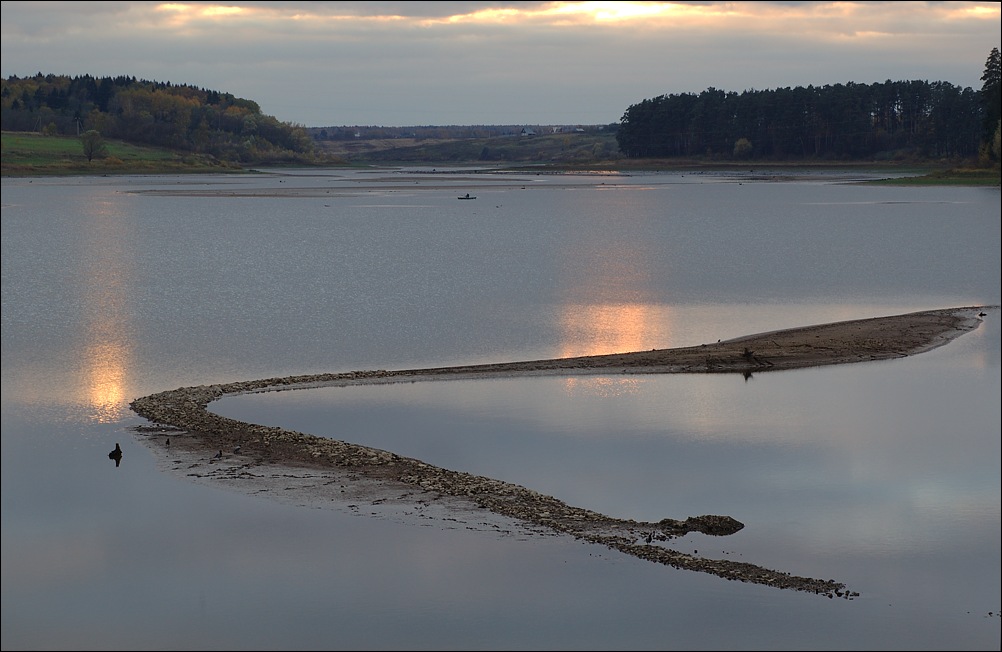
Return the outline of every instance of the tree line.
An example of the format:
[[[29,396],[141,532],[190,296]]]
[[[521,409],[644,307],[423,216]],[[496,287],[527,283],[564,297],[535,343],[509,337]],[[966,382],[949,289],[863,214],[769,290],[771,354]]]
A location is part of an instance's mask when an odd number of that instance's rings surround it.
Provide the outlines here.
[[[275,162],[308,162],[313,154],[313,141],[302,126],[285,123],[262,113],[257,103],[231,94],[184,85],[142,80],[126,76],[97,78],[87,75],[73,77],[39,73],[30,77],[13,76],[0,81],[0,128],[7,131],[36,131],[49,134],[76,135],[95,130],[103,137],[209,155],[224,160],[246,163]]]
[[[621,152],[628,157],[704,157],[712,159],[802,159],[839,160],[915,158],[999,160],[1000,96],[999,50],[994,47],[986,63],[981,91],[958,87],[947,82],[903,81],[868,84],[853,83],[776,89],[762,91],[726,92],[711,87],[701,93],[666,94],[629,106],[622,118],[616,136]]]
[[[621,154],[630,157],[781,160],[977,159],[983,163],[998,163],[1002,114],[1002,78],[998,48],[993,48],[985,65],[980,92],[945,82],[903,81],[868,84],[851,83],[728,93],[711,87],[701,93],[665,94],[627,107],[618,125],[588,127],[613,131]],[[386,137],[455,137],[460,129],[466,138],[514,134],[513,126],[409,127],[387,133],[380,127],[346,127],[306,128],[262,114],[258,103],[229,94],[182,84],[141,80],[126,76],[96,78],[88,75],[73,77],[39,73],[30,77],[0,79],[0,128],[6,131],[36,131],[50,134],[99,136],[202,154],[240,163],[309,163],[317,160],[314,141],[350,139],[381,133]]]

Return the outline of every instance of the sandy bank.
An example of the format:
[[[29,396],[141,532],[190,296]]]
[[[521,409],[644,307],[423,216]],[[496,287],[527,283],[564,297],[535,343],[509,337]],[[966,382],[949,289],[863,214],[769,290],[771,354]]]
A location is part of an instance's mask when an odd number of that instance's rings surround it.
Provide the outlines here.
[[[747,563],[698,557],[667,548],[664,543],[693,531],[722,537],[740,530],[744,525],[729,516],[706,515],[649,522],[615,519],[503,481],[441,468],[387,451],[283,429],[240,422],[208,412],[207,405],[225,395],[366,383],[387,383],[446,378],[619,373],[755,373],[903,357],[934,349],[977,327],[986,313],[979,307],[963,307],[817,325],[747,336],[698,346],[607,355],[421,369],[360,371],[298,376],[176,389],[133,400],[132,410],[156,424],[136,431],[155,446],[165,447],[170,437],[172,450],[187,455],[189,476],[224,478],[257,493],[270,477],[303,495],[311,495],[320,500],[348,500],[380,504],[389,498],[415,505],[447,504],[458,509],[481,510],[551,533],[566,534],[664,565],[713,574],[728,579],[847,598],[856,595],[839,582],[801,577]]]

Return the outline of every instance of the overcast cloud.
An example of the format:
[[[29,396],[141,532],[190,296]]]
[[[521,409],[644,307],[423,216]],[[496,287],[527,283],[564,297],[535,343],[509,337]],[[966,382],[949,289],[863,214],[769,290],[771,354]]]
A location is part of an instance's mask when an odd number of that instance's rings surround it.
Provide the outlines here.
[[[815,85],[912,80],[943,81],[977,90],[990,49],[1000,46],[1000,3],[994,2],[249,2],[2,2],[1,76],[46,74],[132,77],[192,85],[257,101],[264,113],[304,126],[373,125],[395,126],[498,124],[603,124],[617,122],[630,105],[662,94],[698,92],[711,87],[727,91]]]

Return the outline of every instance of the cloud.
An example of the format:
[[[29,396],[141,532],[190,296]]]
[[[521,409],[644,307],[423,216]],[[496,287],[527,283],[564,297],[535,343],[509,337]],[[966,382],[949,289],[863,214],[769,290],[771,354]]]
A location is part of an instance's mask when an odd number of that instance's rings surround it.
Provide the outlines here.
[[[977,87],[989,51],[999,45],[999,2],[680,2],[175,2],[3,2],[1,76],[43,73],[104,76],[126,75],[219,90],[257,101],[265,112],[282,120],[313,126],[356,124],[598,124],[618,121],[628,105],[665,93],[698,92],[712,86],[728,91],[836,83],[920,79]]]

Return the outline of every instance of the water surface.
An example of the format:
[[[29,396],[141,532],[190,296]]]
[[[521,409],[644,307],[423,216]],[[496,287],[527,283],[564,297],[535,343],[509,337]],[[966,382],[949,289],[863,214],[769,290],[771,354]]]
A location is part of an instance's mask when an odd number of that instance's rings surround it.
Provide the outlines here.
[[[128,429],[146,423],[127,409],[131,399],[175,387],[310,373],[472,364],[692,345],[762,331],[861,317],[1000,302],[998,189],[861,187],[840,176],[769,184],[727,175],[668,174],[560,176],[415,169],[198,177],[3,179],[2,396],[3,647],[23,649],[432,648],[999,649],[1000,590],[999,311],[989,309],[983,326],[938,350],[903,360],[752,376],[609,376],[436,382],[301,391],[228,398],[210,407],[227,415],[377,446],[447,467],[507,480],[613,516],[648,520],[720,512],[747,524],[732,538],[690,535],[672,543],[681,549],[844,582],[862,595],[854,600],[832,600],[665,568],[567,538],[499,534],[472,515],[461,523],[423,523],[374,509],[306,508],[201,483],[162,463]],[[118,441],[126,452],[119,468],[106,455]]]

